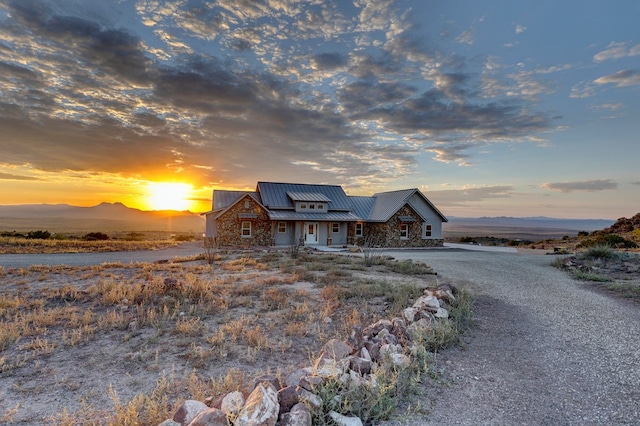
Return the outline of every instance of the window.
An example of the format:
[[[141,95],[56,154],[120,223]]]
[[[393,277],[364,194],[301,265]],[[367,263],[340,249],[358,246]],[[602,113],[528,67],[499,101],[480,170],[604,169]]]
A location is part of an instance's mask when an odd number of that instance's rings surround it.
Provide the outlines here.
[[[286,233],[286,222],[278,222],[278,233]]]
[[[314,210],[315,208],[315,203],[311,203],[310,202],[309,207],[310,210]]]
[[[244,204],[244,208],[247,209],[249,209],[250,208],[250,204],[249,200],[245,200]]]
[[[323,204],[322,203],[318,203],[317,205],[317,209],[319,210],[323,210],[324,208]]]
[[[430,224],[424,223],[423,226],[423,238],[431,237],[432,235],[432,225]]]
[[[405,223],[404,223],[400,225],[400,239],[408,239],[409,237],[409,225]]]
[[[356,223],[355,228],[355,236],[358,237],[362,237],[363,235],[363,224],[361,223]]]
[[[244,238],[248,238],[252,236],[252,225],[250,221],[242,221],[241,224],[241,237]]]
[[[335,233],[339,233],[340,231],[340,223],[332,223],[332,232]]]
[[[307,209],[307,204],[305,203],[301,203],[300,205],[300,209]]]

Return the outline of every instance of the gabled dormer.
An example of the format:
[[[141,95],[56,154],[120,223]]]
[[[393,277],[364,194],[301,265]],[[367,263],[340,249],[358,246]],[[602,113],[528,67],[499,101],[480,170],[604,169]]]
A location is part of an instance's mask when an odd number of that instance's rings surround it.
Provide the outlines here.
[[[329,205],[332,201],[327,196],[321,193],[313,192],[294,192],[290,191],[286,193],[294,204],[296,212],[309,213],[327,213],[329,209]]]

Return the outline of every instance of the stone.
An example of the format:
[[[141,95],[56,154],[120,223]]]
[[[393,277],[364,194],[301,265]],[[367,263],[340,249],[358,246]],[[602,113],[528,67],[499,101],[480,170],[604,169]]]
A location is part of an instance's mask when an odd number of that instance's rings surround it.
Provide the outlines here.
[[[300,384],[300,380],[305,376],[309,375],[311,372],[304,368],[300,368],[293,371],[289,373],[286,377],[284,381],[284,386],[294,386]]]
[[[330,339],[323,347],[321,353],[321,358],[338,360],[344,358],[348,356],[354,352],[354,348],[345,342],[338,339]]]
[[[442,319],[446,319],[449,317],[449,313],[447,309],[441,307],[437,309],[437,310],[434,314],[435,317],[438,318]]]
[[[171,419],[167,419],[158,425],[159,426],[180,426],[180,423],[176,422],[175,421]]]
[[[209,409],[209,407],[202,402],[194,400],[186,400],[176,411],[173,416],[173,420],[178,423],[182,426],[186,426],[190,424],[197,415],[201,412]]]
[[[422,296],[417,299],[413,306],[414,307],[420,310],[426,310],[433,311],[440,307],[440,303],[438,299],[432,295],[427,296]]]
[[[325,381],[324,380],[323,378],[318,376],[305,376],[300,379],[299,383],[300,387],[309,391],[312,392]]]
[[[414,307],[409,307],[403,310],[403,315],[409,323],[410,323],[414,322],[417,314],[418,314],[419,310],[418,308]]]
[[[401,353],[392,353],[390,357],[393,364],[398,367],[405,368],[410,366],[411,362],[410,363],[410,359],[408,356]]]
[[[312,426],[312,417],[308,407],[304,404],[299,403],[292,407],[291,411],[284,414],[281,418],[279,425],[282,426]]]
[[[280,389],[282,387],[279,380],[276,376],[272,375],[262,375],[255,378],[254,378],[253,384],[253,388],[254,388],[259,384],[266,381],[272,384],[276,390],[276,391]]]
[[[200,412],[188,426],[228,426],[227,416],[220,410],[216,408],[210,408],[206,410],[201,412]]]
[[[363,334],[370,337],[376,335],[383,329],[392,330],[393,326],[390,320],[382,319],[364,329]]]
[[[230,416],[235,417],[239,414],[245,403],[245,399],[243,394],[238,391],[234,391],[227,394],[222,400],[220,406],[221,411],[225,414]]]
[[[364,358],[357,357],[353,357],[350,362],[350,369],[362,375],[369,374],[371,371],[372,364],[371,361]]]
[[[300,386],[288,386],[279,390],[277,394],[280,409],[279,413],[281,414],[289,412],[293,406],[299,403],[299,395],[297,389]]]
[[[380,348],[380,352],[381,356],[385,356],[388,354],[400,353],[402,349],[399,345],[391,344],[383,344]]]
[[[421,318],[421,319],[409,325],[407,329],[408,334],[414,338],[420,336],[424,336],[429,333],[432,329],[431,325],[431,321],[425,318]]]
[[[406,324],[404,320],[401,318],[397,317],[392,320],[393,328],[391,332],[392,332],[392,334],[397,337],[396,338],[400,339],[404,337],[405,337],[406,331]]]
[[[364,343],[364,338],[363,331],[361,326],[354,326],[352,330],[351,334],[347,342],[355,351],[359,351],[363,347]]]
[[[257,385],[247,399],[245,405],[240,412],[235,422],[235,426],[275,426],[277,420],[280,407],[279,406],[277,392],[274,386],[270,382],[266,381]]]
[[[369,353],[371,358],[375,361],[379,360],[380,356],[380,352],[381,344],[380,342],[369,341],[365,343],[365,347]]]
[[[360,353],[360,357],[369,361],[372,361],[372,358],[369,352],[366,347],[362,347]]]
[[[301,403],[305,403],[311,412],[316,412],[320,410],[323,406],[323,402],[321,398],[313,393],[299,387],[295,390],[298,392],[298,397]]]
[[[329,415],[338,426],[364,426],[362,420],[358,417],[352,417],[343,415],[334,411],[330,411]]]
[[[393,345],[398,344],[398,340],[396,336],[394,334],[388,333],[390,334],[386,334],[382,340],[384,342],[382,343],[395,344]]]
[[[341,361],[332,359],[320,358],[316,363],[316,367],[313,375],[323,378],[329,378],[337,376],[344,373],[345,367]]]

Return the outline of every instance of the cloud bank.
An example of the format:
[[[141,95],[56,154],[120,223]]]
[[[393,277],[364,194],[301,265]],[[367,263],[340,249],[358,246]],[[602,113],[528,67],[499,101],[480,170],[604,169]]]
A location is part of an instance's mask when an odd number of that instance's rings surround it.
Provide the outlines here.
[[[188,179],[198,185],[242,186],[260,179],[278,179],[297,174],[304,180],[372,185],[388,182],[415,171],[419,153],[430,152],[437,161],[470,164],[468,149],[494,143],[521,141],[552,128],[552,117],[536,109],[531,99],[544,90],[525,85],[531,76],[504,76],[499,69],[487,69],[483,76],[471,71],[466,57],[447,52],[435,38],[423,37],[419,19],[406,2],[375,1],[294,3],[283,1],[94,2],[78,5],[73,1],[13,0],[0,6],[3,39],[0,64],[0,113],[2,164],[27,166],[51,172],[78,171],[116,173],[127,177]],[[600,83],[636,84],[637,73],[606,76]],[[458,38],[459,43],[474,43],[471,29]],[[516,33],[526,29],[518,24]],[[617,55],[603,52],[599,57]]]

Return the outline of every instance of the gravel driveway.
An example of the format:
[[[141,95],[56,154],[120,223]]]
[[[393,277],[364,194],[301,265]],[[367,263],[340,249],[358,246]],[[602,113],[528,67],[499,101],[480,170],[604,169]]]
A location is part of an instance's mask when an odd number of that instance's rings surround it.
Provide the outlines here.
[[[440,250],[436,251],[388,253],[398,259],[411,258],[425,262],[434,268],[442,278],[465,286],[471,290],[477,300],[474,311],[476,325],[462,337],[464,342],[462,349],[451,349],[438,354],[437,366],[445,370],[438,375],[439,385],[430,381],[411,402],[413,407],[420,406],[421,410],[384,425],[546,425],[603,425],[640,424],[640,311],[637,305],[589,291],[584,283],[570,279],[566,273],[550,266],[550,256]]]

